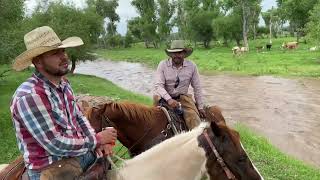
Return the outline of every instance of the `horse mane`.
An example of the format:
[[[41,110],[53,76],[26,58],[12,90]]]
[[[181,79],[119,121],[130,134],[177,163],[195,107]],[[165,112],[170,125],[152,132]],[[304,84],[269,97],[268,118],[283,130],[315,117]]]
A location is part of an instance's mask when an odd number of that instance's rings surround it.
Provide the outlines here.
[[[114,102],[106,103],[104,108],[105,112],[107,107],[108,109],[108,106],[111,106],[111,110],[114,111],[120,110],[128,119],[128,120],[132,120],[130,122],[134,123],[135,120],[136,122],[137,123],[149,124],[151,123],[150,120],[155,120],[159,119],[159,113],[154,113],[157,112],[161,112],[161,109],[159,109],[155,107],[150,107],[145,105],[133,103],[131,102],[118,102],[112,101]]]

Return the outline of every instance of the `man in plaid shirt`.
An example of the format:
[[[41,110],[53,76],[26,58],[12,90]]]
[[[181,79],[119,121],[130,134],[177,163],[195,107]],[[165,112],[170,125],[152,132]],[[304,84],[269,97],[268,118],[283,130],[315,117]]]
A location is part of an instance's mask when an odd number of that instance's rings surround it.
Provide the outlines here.
[[[88,121],[83,115],[76,104],[71,86],[64,76],[68,73],[68,57],[64,48],[79,46],[83,44],[82,40],[78,37],[72,37],[62,41],[58,37],[50,27],[44,26],[35,29],[25,35],[24,39],[27,50],[16,58],[12,68],[19,71],[24,69],[33,63],[36,69],[34,74],[25,82],[20,85],[13,96],[10,109],[16,132],[19,149],[23,155],[30,179],[40,179],[41,171],[49,166],[53,163],[66,158],[76,157],[83,171],[87,168],[95,161],[97,156],[112,154],[112,144],[116,140],[117,134],[116,129],[110,128],[96,134]]]

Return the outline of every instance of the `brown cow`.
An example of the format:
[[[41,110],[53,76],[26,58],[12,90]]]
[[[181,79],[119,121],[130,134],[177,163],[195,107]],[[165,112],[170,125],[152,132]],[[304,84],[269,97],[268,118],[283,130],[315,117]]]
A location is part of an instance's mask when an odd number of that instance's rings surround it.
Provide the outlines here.
[[[288,43],[283,43],[282,46],[282,48],[291,49],[296,49],[298,46],[298,42],[286,42]]]

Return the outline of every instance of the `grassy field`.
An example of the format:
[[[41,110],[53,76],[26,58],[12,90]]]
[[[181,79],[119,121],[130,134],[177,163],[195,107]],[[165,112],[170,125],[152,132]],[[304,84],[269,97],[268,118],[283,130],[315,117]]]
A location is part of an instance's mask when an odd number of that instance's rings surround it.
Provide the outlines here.
[[[308,49],[314,45],[308,44],[300,43],[298,49],[294,50],[284,50],[280,48],[283,42],[295,41],[295,38],[280,38],[273,40],[271,51],[265,49],[261,52],[256,52],[255,46],[260,45],[265,45],[268,40],[264,39],[259,39],[255,41],[250,41],[250,52],[244,54],[238,57],[234,57],[231,51],[232,47],[215,47],[211,49],[196,48],[193,53],[189,58],[197,64],[200,71],[204,74],[210,74],[222,72],[229,72],[238,74],[259,75],[291,76],[312,77],[320,77],[320,52],[318,51],[310,52]],[[152,67],[156,67],[160,60],[166,59],[167,57],[164,51],[165,47],[157,49],[151,48],[147,49],[143,47],[143,44],[137,44],[131,48],[106,50],[104,49],[95,50],[97,54],[106,59],[113,60],[127,61],[144,63]]]
[[[320,170],[310,166],[306,165],[302,162],[295,159],[284,154],[271,145],[266,139],[255,134],[246,127],[240,124],[235,127],[238,130],[241,136],[242,142],[246,148],[249,155],[265,178],[269,180],[316,180],[320,179]],[[0,164],[7,163],[15,158],[19,154],[17,147],[12,124],[9,112],[9,105],[11,97],[18,85],[26,79],[32,73],[31,71],[19,72],[20,73],[10,71],[7,77],[0,79],[0,154],[1,152]],[[118,99],[127,100],[151,105],[151,99],[144,96],[138,95],[122,89],[116,86],[110,82],[96,77],[80,75],[68,76],[76,93],[88,93],[94,95],[109,96]],[[9,67],[7,66],[0,65],[0,72]]]

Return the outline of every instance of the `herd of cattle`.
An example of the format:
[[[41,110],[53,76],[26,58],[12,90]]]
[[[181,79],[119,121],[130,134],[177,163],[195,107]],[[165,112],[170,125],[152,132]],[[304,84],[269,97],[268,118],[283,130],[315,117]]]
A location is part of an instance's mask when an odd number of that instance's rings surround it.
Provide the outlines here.
[[[240,55],[244,53],[249,51],[249,48],[247,47],[242,47],[236,46],[232,48],[232,52],[234,56],[236,55]],[[285,50],[286,49],[294,49],[298,48],[298,42],[284,42],[281,47],[281,48]],[[264,48],[264,46],[257,46],[255,47],[257,52],[260,52],[265,48],[269,51],[271,50],[272,45],[268,43]],[[313,47],[309,48],[309,51],[315,51],[319,49],[318,45]]]

